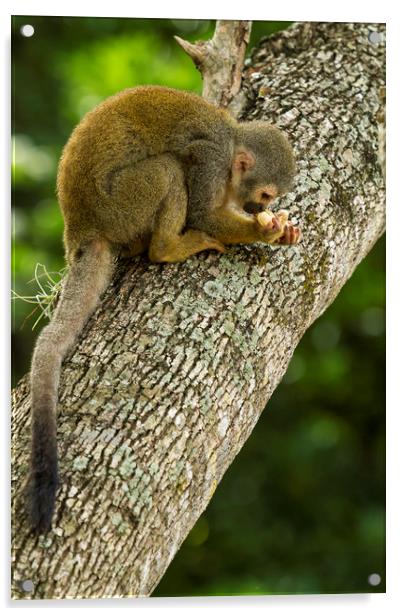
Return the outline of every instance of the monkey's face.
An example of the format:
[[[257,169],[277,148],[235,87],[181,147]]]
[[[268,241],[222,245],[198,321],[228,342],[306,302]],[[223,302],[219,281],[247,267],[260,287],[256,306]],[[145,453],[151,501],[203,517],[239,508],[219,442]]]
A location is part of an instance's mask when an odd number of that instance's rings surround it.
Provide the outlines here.
[[[250,178],[243,178],[233,190],[233,200],[236,204],[237,208],[249,215],[255,216],[265,211],[272,211],[272,205],[280,194],[277,186],[273,183],[266,184],[256,183]]]
[[[233,178],[225,194],[224,199],[225,205],[230,207],[231,210],[235,210],[237,215],[244,219],[256,218],[261,212],[271,211],[272,204],[279,195],[279,191],[275,184],[263,184],[250,181],[246,178],[241,178],[233,182]]]
[[[251,190],[245,190],[243,196],[243,207],[244,211],[250,214],[256,214],[270,209],[271,205],[278,195],[278,189],[275,184],[265,184],[267,185],[258,186]]]
[[[240,146],[236,149],[232,166],[231,183],[237,206],[242,208],[244,212],[255,215],[266,210],[270,210],[275,199],[288,191],[292,184],[294,172],[294,164],[293,155],[290,149],[285,151],[286,156],[279,160],[278,152],[273,157],[272,148],[267,147],[262,151],[258,153],[244,146]]]

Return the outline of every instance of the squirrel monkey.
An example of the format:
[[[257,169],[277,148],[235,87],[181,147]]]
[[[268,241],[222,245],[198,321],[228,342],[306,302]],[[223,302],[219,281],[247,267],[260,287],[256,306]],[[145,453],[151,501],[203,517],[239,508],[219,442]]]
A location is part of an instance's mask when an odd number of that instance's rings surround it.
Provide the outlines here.
[[[282,132],[266,122],[237,123],[225,110],[217,108],[197,95],[162,87],[145,86],[126,90],[109,98],[88,113],[74,130],[63,151],[58,169],[57,186],[58,196],[65,223],[64,241],[69,269],[60,300],[51,321],[41,332],[34,351],[31,370],[31,447],[30,470],[26,491],[30,523],[35,532],[44,532],[50,528],[58,483],[56,428],[57,391],[62,361],[97,304],[112,277],[115,253],[124,248],[131,256],[146,251],[152,262],[178,262],[207,248],[223,252],[226,244],[257,242],[292,244],[299,240],[300,232],[287,218],[287,213],[281,210],[276,216],[267,210],[274,199],[289,190],[296,169],[291,147]]]

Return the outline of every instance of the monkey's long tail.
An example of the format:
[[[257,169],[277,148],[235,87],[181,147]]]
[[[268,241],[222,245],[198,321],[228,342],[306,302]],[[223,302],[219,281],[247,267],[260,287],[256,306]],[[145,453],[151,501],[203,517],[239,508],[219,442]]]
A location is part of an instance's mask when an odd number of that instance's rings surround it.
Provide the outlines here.
[[[55,505],[56,492],[59,485],[56,432],[56,414],[58,385],[62,361],[69,349],[73,344],[87,320],[95,308],[101,295],[107,287],[113,273],[113,260],[110,245],[101,239],[87,243],[79,252],[79,256],[74,259],[71,265],[64,284],[62,294],[52,320],[42,331],[38,339],[32,360],[31,375],[31,448],[30,473],[26,489],[27,505],[31,526],[36,533],[45,532],[50,528]]]

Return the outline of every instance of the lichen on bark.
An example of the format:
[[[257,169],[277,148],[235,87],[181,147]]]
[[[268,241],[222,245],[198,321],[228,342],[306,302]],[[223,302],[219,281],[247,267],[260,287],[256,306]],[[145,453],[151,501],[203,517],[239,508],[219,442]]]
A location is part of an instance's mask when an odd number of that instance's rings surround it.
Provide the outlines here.
[[[62,486],[58,495],[54,527],[46,536],[35,538],[29,533],[23,507],[22,490],[26,475],[29,447],[29,395],[27,378],[13,392],[12,440],[13,454],[12,485],[13,490],[12,591],[13,598],[77,598],[149,596],[188,533],[209,502],[221,478],[251,432],[266,403],[285,372],[296,345],[309,325],[325,310],[385,228],[385,188],[379,157],[379,118],[383,109],[385,45],[369,43],[370,30],[385,32],[383,25],[300,23],[263,41],[253,53],[244,72],[243,91],[248,101],[242,119],[265,118],[287,131],[298,158],[298,177],[293,191],[280,202],[303,229],[303,243],[293,247],[248,246],[231,248],[224,256],[204,253],[178,265],[152,265],[143,258],[120,262],[114,280],[62,368],[58,417],[58,435]],[[27,593],[22,588],[23,580],[32,580],[35,589]]]

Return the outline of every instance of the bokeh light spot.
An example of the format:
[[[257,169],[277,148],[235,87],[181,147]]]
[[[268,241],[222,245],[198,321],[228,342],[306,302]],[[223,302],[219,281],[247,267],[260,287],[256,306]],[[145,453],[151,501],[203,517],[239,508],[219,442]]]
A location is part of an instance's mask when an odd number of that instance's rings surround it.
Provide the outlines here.
[[[368,578],[368,583],[372,586],[378,586],[381,582],[381,577],[379,574],[375,573],[371,574],[370,574]]]
[[[28,38],[33,36],[35,31],[33,26],[29,24],[26,24],[21,27],[20,31],[22,35],[23,36]]]
[[[24,580],[21,585],[24,592],[32,592],[34,589],[34,585],[32,580],[26,579],[28,580]]]

